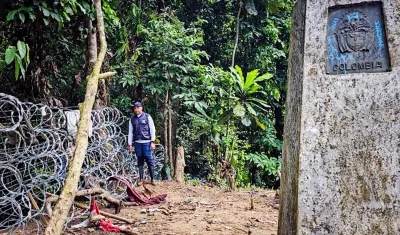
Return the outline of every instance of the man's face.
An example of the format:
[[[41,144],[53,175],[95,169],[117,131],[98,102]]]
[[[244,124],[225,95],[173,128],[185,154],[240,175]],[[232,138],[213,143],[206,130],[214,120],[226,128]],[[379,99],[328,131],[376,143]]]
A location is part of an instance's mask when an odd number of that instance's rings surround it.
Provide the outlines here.
[[[135,106],[134,109],[134,111],[136,115],[140,115],[142,113],[143,107],[139,106]]]

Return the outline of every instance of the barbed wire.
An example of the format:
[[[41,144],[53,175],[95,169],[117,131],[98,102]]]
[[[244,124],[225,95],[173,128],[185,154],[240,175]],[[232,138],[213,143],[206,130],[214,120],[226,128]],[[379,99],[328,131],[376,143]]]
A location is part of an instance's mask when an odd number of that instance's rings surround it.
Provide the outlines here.
[[[79,119],[79,112],[71,108],[60,108],[26,102],[20,102],[17,98],[0,92],[0,232],[5,231],[12,233],[20,229],[27,229],[28,223],[30,233],[36,231],[38,235],[44,227],[40,219],[40,215],[45,215],[45,201],[48,194],[58,194],[64,185],[69,163],[75,147],[76,123]],[[129,118],[125,116],[117,109],[113,107],[107,107],[93,111],[91,115],[91,124],[89,130],[89,144],[82,168],[79,189],[85,187],[85,178],[89,176],[106,183],[104,187],[116,198],[121,199],[127,196],[125,191],[118,191],[113,183],[106,180],[111,176],[119,175],[133,184],[137,177],[137,163],[135,155],[127,151],[127,130]],[[164,157],[164,150],[162,145],[157,145],[153,155],[155,166],[155,178],[160,180]],[[79,215],[74,208],[68,221]],[[35,209],[29,195],[33,197],[39,208]]]

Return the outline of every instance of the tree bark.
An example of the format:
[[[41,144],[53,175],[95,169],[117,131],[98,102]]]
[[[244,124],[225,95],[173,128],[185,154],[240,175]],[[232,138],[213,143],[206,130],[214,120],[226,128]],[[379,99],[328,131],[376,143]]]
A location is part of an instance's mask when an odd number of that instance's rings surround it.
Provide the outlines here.
[[[184,148],[181,146],[177,148],[176,158],[175,165],[175,171],[174,180],[180,183],[183,183],[184,181],[184,169],[185,165],[184,152]]]
[[[88,34],[87,41],[87,52],[86,59],[87,57],[86,71],[86,75],[89,75],[92,71],[94,65],[97,59],[97,52],[98,48],[97,43],[97,36],[96,29],[97,28],[93,27],[92,21],[89,16],[87,19]]]
[[[164,138],[164,165],[167,165],[169,160],[168,153],[169,153],[168,138],[168,108],[167,108],[169,96],[169,92],[167,89],[164,99],[163,113],[164,119],[163,125],[164,133],[163,132]]]
[[[173,152],[172,135],[172,118],[171,101],[172,100],[168,99],[168,147],[170,160],[171,170],[171,176],[174,176],[175,174],[175,160]]]
[[[76,194],[81,170],[87,149],[88,145],[88,129],[91,113],[98,87],[99,78],[101,77],[100,72],[101,67],[106,53],[107,47],[104,29],[103,15],[101,5],[101,0],[94,0],[96,11],[97,23],[97,27],[100,39],[100,51],[92,72],[87,79],[87,84],[85,98],[84,102],[79,105],[80,113],[81,113],[78,127],[78,132],[76,142],[76,146],[73,157],[70,163],[68,172],[65,184],[53,211],[53,214],[45,231],[45,235],[58,235],[62,234],[65,222]]]
[[[231,67],[234,67],[235,63],[235,57],[239,39],[240,31],[240,14],[242,9],[242,5],[240,2],[240,4],[236,19],[236,31],[235,42],[232,56]],[[227,123],[226,137],[228,137],[230,129],[231,119],[229,116]],[[231,101],[230,96],[231,98],[232,87],[229,88],[228,106],[228,110],[230,110],[231,106]],[[223,161],[229,160],[229,161],[231,160],[226,158],[228,158],[228,150],[229,152],[228,144],[225,148],[224,157]]]

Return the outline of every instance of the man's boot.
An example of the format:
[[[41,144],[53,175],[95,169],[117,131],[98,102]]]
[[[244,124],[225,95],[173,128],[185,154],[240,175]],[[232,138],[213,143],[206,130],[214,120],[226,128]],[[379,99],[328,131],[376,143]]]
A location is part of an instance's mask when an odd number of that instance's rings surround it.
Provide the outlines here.
[[[144,172],[143,166],[139,166],[139,180],[137,184],[138,186],[142,185],[143,178]]]
[[[151,184],[154,185],[156,185],[154,179],[154,166],[150,166],[149,169],[150,176],[151,180]]]

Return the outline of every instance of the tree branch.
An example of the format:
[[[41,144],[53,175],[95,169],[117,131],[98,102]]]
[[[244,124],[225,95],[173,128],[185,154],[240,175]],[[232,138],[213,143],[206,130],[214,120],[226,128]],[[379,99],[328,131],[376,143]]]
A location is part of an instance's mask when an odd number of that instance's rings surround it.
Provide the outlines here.
[[[82,165],[87,151],[88,143],[88,128],[91,117],[91,113],[98,87],[101,67],[105,57],[107,46],[104,28],[104,22],[101,4],[101,0],[94,0],[95,9],[96,9],[97,26],[100,43],[100,50],[96,61],[93,67],[92,73],[88,76],[86,89],[85,100],[80,106],[81,114],[79,122],[77,138],[76,139],[76,146],[73,157],[70,163],[67,177],[62,191],[58,199],[54,208],[53,214],[45,231],[45,235],[58,235],[62,234],[65,222],[76,194]]]
[[[117,73],[115,72],[107,72],[103,73],[99,75],[99,79],[105,79],[115,75]]]

